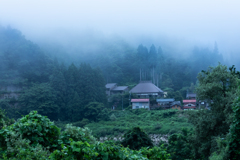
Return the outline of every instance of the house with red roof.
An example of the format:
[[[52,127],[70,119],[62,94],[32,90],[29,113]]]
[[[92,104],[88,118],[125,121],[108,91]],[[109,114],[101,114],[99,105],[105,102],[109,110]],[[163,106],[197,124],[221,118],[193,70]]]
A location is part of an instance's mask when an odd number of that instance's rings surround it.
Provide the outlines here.
[[[149,109],[150,102],[149,99],[131,99],[132,107],[132,109],[137,109],[142,108]]]
[[[197,108],[196,99],[186,99],[188,100],[183,100],[183,110],[190,109],[196,109]]]

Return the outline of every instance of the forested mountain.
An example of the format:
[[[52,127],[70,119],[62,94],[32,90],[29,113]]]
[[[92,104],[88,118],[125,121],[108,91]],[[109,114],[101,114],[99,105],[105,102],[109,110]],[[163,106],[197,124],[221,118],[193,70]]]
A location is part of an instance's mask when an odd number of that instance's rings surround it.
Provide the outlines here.
[[[204,47],[197,47],[197,45],[191,50],[187,54],[178,49],[173,49],[176,45],[175,43],[161,46],[156,46],[153,44],[150,46],[145,46],[144,44],[140,44],[136,47],[122,38],[118,37],[108,37],[100,36],[96,34],[95,38],[92,34],[83,35],[76,39],[76,42],[71,41],[71,38],[65,38],[72,42],[69,45],[64,42],[61,42],[57,45],[41,44],[42,48],[53,56],[59,57],[63,61],[70,64],[74,61],[77,65],[83,62],[88,63],[93,67],[99,67],[102,71],[106,83],[117,83],[120,85],[124,85],[133,86],[141,80],[150,80],[163,90],[170,92],[169,96],[177,96],[176,93],[178,90],[181,94],[181,96],[185,96],[188,87],[190,87],[192,83],[196,85],[197,75],[201,70],[205,70],[209,65],[216,66],[219,62],[224,63],[223,56],[219,53],[217,43],[212,48]],[[85,38],[87,42],[84,42]],[[88,46],[89,50],[86,49]]]
[[[27,114],[32,110],[36,110],[54,120],[59,120],[57,119],[74,121],[81,120],[84,116],[83,111],[89,110],[89,108],[83,108],[91,102],[99,102],[98,106],[103,108],[106,103],[105,88],[104,89],[105,82],[99,69],[93,69],[89,64],[82,64],[77,67],[72,63],[68,68],[63,63],[59,64],[57,60],[52,60],[35,44],[30,41],[26,40],[20,31],[8,27],[8,28],[0,27],[0,66],[0,82],[1,96],[0,105],[2,109],[5,109],[10,117],[18,118],[22,114]],[[16,87],[18,89],[17,93],[11,93],[14,92]]]
[[[218,53],[218,49],[216,43],[214,49],[195,47],[191,53],[186,58],[182,58],[180,53],[170,53],[160,46],[157,47],[153,44],[148,48],[142,44],[135,48],[120,38],[114,38],[110,41],[106,40],[101,43],[97,43],[93,50],[91,47],[88,52],[86,48],[81,51],[81,47],[77,47],[73,44],[68,52],[63,46],[60,55],[55,48],[50,46],[40,47],[27,39],[16,29],[0,27],[0,75],[0,84],[2,93],[7,92],[6,87],[20,87],[19,97],[17,101],[8,99],[1,100],[1,108],[9,110],[8,114],[15,115],[12,117],[17,117],[14,113],[16,109],[10,111],[8,106],[15,106],[21,114],[26,114],[33,110],[38,110],[42,115],[47,115],[52,119],[56,119],[75,121],[81,120],[84,116],[84,107],[91,102],[97,102],[107,106],[104,86],[106,83],[113,82],[123,85],[133,86],[141,80],[150,80],[163,90],[168,92],[168,96],[177,100],[182,100],[185,95],[187,90],[193,88],[196,81],[197,73],[211,65],[217,65],[219,61],[223,61],[222,55]],[[16,106],[27,106],[21,109]],[[75,63],[68,62],[71,60]]]
[[[37,45],[28,40],[26,40],[19,30],[13,29],[9,27],[5,28],[0,26],[0,67],[1,81],[0,85],[21,84],[24,82],[38,82],[40,83],[49,81],[49,76],[52,72],[53,68],[53,63],[43,52]]]

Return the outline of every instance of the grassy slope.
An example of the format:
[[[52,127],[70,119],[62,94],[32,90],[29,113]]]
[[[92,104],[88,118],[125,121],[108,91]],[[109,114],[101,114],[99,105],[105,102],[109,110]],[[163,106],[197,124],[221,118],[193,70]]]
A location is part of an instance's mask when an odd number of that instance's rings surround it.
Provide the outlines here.
[[[184,111],[172,110],[173,109],[167,110],[154,110],[150,111],[139,109],[138,110],[122,111],[111,111],[110,115],[113,114],[117,117],[115,121],[112,120],[108,121],[103,121],[90,123],[85,126],[86,127],[90,128],[95,136],[100,137],[109,135],[113,136],[117,136],[120,134],[125,133],[128,129],[133,127],[136,126],[140,126],[143,130],[149,134],[170,134],[175,133],[181,130],[181,128],[185,127],[186,128],[191,128],[192,126],[188,121],[186,114]]]

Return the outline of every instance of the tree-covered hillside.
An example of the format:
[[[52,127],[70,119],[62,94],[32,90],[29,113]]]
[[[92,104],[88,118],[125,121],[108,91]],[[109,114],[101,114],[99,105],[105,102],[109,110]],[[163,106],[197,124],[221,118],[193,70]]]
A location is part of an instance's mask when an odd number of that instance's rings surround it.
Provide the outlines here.
[[[6,85],[15,85],[13,84],[22,85],[33,82],[41,83],[49,81],[49,77],[52,73],[53,69],[53,64],[52,62],[37,45],[30,41],[25,39],[21,32],[15,29],[9,27],[5,28],[0,26],[0,75],[1,73],[0,82],[0,86],[3,87]]]
[[[8,28],[0,27],[0,66],[0,87],[1,95],[0,106],[7,111],[8,116],[16,118],[23,114],[27,114],[32,110],[36,110],[40,113],[48,116],[53,120],[59,120],[75,121],[80,120],[86,116],[82,113],[90,109],[86,106],[91,102],[95,102],[102,106],[106,105],[105,87],[105,81],[99,69],[94,69],[89,65],[83,63],[77,67],[73,64],[67,66],[63,63],[59,63],[57,59],[53,60],[40,49],[37,45],[30,41],[25,39],[25,38],[20,31],[8,27]]]
[[[125,85],[132,86],[136,84],[141,80],[152,80],[153,83],[157,85],[163,90],[169,92],[169,96],[180,97],[178,96],[185,97],[187,89],[192,83],[196,85],[198,71],[199,72],[206,69],[209,65],[216,66],[218,62],[225,63],[221,54],[218,50],[217,42],[211,48],[197,45],[191,47],[187,51],[178,49],[176,43],[166,42],[159,46],[153,44],[149,46],[145,46],[145,44],[140,44],[137,46],[132,45],[128,40],[117,36],[108,37],[94,33],[87,33],[76,38],[77,36],[66,36],[67,42],[59,40],[60,41],[56,46],[54,43],[48,44],[45,41],[45,45],[41,43],[42,48],[52,56],[57,57],[66,63],[72,63],[79,64],[83,62],[88,63],[93,67],[97,67],[101,69],[106,83],[117,83],[120,85]],[[65,36],[58,36],[64,40]]]
[[[51,118],[55,119],[75,121],[83,118],[83,115],[71,115],[83,111],[84,106],[91,102],[98,102],[106,105],[106,97],[104,91],[104,84],[110,82],[115,82],[121,85],[127,85],[132,87],[141,80],[150,80],[163,90],[168,92],[168,97],[181,100],[185,97],[187,90],[193,90],[196,82],[196,77],[198,72],[210,65],[217,65],[218,61],[222,61],[222,55],[218,53],[218,49],[216,43],[213,50],[206,48],[200,48],[196,47],[188,57],[182,58],[180,53],[171,53],[164,48],[152,46],[148,48],[142,44],[135,48],[122,39],[117,38],[98,42],[94,47],[95,49],[84,50],[72,44],[72,48],[63,48],[60,55],[58,50],[50,46],[41,48],[36,44],[28,40],[16,29],[0,27],[0,71],[1,75],[0,80],[1,92],[5,94],[9,87],[16,87],[18,91],[17,96],[19,96],[18,101],[12,99],[2,100],[1,105],[3,109],[7,109],[11,106],[17,108],[9,110],[7,115],[12,115],[12,112],[21,111],[18,115],[25,114],[33,109],[37,110],[42,114],[47,115]],[[19,106],[29,105],[21,110]],[[63,59],[62,56],[64,55],[70,57]],[[60,113],[68,112],[64,116]],[[82,106],[81,110],[76,106]],[[73,60],[74,64],[68,61]],[[14,92],[14,89],[9,91]]]

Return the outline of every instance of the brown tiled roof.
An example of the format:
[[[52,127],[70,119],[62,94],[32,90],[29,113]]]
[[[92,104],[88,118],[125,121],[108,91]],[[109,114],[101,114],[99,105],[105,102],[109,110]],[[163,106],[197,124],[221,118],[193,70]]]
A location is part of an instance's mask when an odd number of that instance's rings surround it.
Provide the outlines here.
[[[162,92],[163,94],[163,91],[155,85],[153,83],[149,82],[140,82],[140,83],[128,92],[133,93],[157,93]]]

